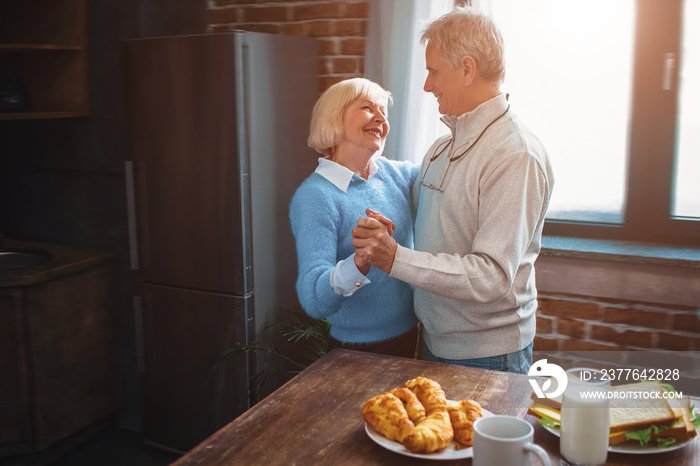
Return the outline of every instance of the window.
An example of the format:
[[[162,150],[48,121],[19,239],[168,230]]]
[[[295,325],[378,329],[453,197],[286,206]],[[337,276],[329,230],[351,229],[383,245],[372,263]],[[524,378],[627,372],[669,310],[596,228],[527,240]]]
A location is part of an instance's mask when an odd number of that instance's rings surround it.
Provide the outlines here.
[[[700,81],[700,30],[694,26],[700,22],[700,2],[686,0],[684,4],[682,30],[681,56],[679,84],[679,119],[677,157],[674,175],[675,186],[673,207],[672,214],[677,217],[687,217],[696,218],[700,216],[700,117],[697,107],[700,102],[700,91],[697,85]]]
[[[433,95],[422,91],[425,79],[425,49],[420,40],[424,20],[441,16],[454,8],[454,0],[375,0],[370,2],[370,11],[365,56],[365,77],[378,83],[391,92],[394,98],[393,106],[389,110],[389,117],[391,128],[383,154],[387,157],[398,160],[407,160],[419,163],[436,138],[449,131],[439,119],[438,107]]]
[[[696,83],[700,78],[700,34],[691,25],[700,22],[700,3],[696,0],[515,0],[473,0],[471,4],[491,12],[503,32],[506,48],[506,81],[502,89],[510,94],[515,110],[545,143],[555,171],[556,183],[545,227],[545,234],[700,246],[700,117],[697,111],[700,101]]]

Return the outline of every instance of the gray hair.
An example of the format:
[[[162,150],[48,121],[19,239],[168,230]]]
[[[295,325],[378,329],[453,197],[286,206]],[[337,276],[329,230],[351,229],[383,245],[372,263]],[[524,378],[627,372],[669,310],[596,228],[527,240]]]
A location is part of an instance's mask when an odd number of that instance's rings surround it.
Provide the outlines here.
[[[505,76],[505,65],[503,40],[499,29],[491,17],[471,7],[456,7],[454,10],[429,23],[423,31],[421,37],[421,43],[425,44],[429,41],[435,45],[442,59],[454,69],[460,64],[462,59],[467,55],[473,57],[481,75],[486,81],[501,84]]]

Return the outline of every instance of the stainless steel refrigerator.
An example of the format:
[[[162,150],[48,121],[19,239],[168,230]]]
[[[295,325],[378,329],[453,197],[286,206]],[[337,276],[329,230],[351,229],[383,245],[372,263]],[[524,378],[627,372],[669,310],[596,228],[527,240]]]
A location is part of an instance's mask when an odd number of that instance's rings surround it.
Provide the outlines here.
[[[126,165],[132,269],[136,277],[134,302],[145,433],[151,442],[180,450],[189,450],[249,407],[251,379],[258,369],[253,354],[243,354],[227,361],[210,379],[205,375],[219,355],[238,344],[250,343],[274,309],[295,304],[296,255],[288,220],[288,206],[294,190],[313,170],[317,160],[305,143],[312,107],[318,95],[317,42],[311,39],[237,31],[230,33],[154,38],[125,42],[125,59],[131,155]]]

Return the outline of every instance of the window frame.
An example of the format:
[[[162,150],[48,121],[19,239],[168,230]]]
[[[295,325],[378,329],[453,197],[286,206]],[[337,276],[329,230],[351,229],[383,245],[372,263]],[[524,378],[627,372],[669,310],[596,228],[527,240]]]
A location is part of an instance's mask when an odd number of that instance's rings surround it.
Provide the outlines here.
[[[674,164],[677,138],[677,109],[681,43],[683,0],[637,0],[637,10],[636,14],[631,116],[628,138],[626,203],[623,224],[613,224],[546,219],[543,234],[553,236],[565,236],[617,240],[635,241],[688,246],[700,246],[700,220],[670,217],[672,201]],[[670,90],[662,90],[667,54],[675,58]]]

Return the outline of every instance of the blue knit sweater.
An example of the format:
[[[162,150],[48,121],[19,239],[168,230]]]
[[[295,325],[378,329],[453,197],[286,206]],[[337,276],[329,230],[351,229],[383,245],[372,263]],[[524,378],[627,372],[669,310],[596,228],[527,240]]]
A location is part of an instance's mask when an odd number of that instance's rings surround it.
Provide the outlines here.
[[[289,211],[292,231],[295,237],[298,262],[297,292],[301,305],[311,317],[327,319],[331,326],[331,334],[335,339],[348,343],[366,343],[387,340],[408,331],[417,321],[413,311],[413,291],[410,285],[390,277],[384,272],[372,267],[368,275],[370,282],[347,298],[335,293],[330,284],[330,275],[337,262],[348,258],[354,251],[352,244],[352,231],[360,217],[364,217],[367,208],[379,211],[398,225],[393,236],[399,244],[409,248],[413,246],[413,224],[410,189],[418,174],[418,168],[408,163],[393,161],[380,157],[376,161],[379,171],[367,181],[354,174],[346,193],[342,191],[319,173],[314,173],[305,180],[293,196]]]

